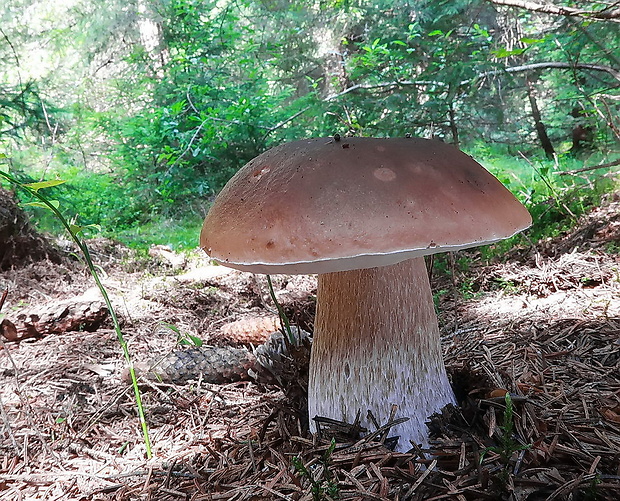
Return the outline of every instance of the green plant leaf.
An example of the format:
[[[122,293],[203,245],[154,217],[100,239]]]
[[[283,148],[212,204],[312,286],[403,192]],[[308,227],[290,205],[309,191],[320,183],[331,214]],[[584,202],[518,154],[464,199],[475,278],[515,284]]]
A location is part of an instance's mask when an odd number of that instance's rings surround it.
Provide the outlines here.
[[[94,229],[98,232],[102,231],[101,230],[101,226],[97,224],[81,225],[74,224],[70,224],[71,231],[75,233],[75,234],[79,234],[83,233],[84,230],[89,229]]]
[[[196,336],[189,334],[187,334],[187,337],[190,339],[194,346],[199,347],[201,347],[203,344],[203,340],[200,338]]]
[[[177,335],[181,335],[180,329],[176,326],[177,325],[167,323],[164,323],[161,325],[171,330],[177,334]]]
[[[31,189],[32,190],[37,191],[41,189],[57,186],[65,183],[67,181],[63,180],[48,180],[50,181],[45,181],[33,183],[24,184],[24,186]]]
[[[495,57],[500,58],[504,58],[522,54],[527,50],[524,48],[522,48],[510,50],[504,48],[496,50],[492,50],[491,52]]]
[[[33,207],[44,208],[42,209],[52,210],[49,205],[51,205],[55,208],[57,209],[61,206],[60,205],[59,201],[55,200],[48,200],[48,205],[47,203],[39,202],[28,202],[23,204],[24,206]]]
[[[520,41],[526,44],[529,44],[542,43],[546,40],[542,39],[537,39],[525,37],[524,37],[520,39]]]

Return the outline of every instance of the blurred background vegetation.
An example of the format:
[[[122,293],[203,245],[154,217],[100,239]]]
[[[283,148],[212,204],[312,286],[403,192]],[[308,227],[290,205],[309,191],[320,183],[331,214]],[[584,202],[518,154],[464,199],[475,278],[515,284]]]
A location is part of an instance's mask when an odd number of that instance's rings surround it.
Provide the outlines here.
[[[615,186],[620,140],[620,11],[616,2],[554,0],[556,4],[500,0],[3,0],[0,10],[0,166],[25,181],[62,178],[68,182],[53,189],[67,215],[78,215],[80,223],[100,225],[101,233],[134,245],[169,244],[176,248],[193,248],[210,201],[233,173],[254,156],[282,141],[325,135],[402,136],[406,134],[439,139],[455,144],[492,170],[530,209],[537,221],[532,238],[556,234]],[[53,219],[42,212],[35,215],[42,229],[56,231]]]

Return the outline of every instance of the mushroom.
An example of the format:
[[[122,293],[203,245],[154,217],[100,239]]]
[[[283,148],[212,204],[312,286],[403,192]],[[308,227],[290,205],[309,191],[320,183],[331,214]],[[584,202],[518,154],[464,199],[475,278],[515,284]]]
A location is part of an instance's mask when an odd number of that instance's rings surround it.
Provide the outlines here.
[[[530,214],[500,182],[472,158],[447,143],[415,138],[318,138],[282,144],[256,157],[235,174],[217,197],[206,217],[201,235],[201,246],[212,259],[226,266],[255,273],[276,274],[318,274],[317,309],[310,369],[308,404],[310,417],[319,416],[352,422],[361,410],[362,426],[370,427],[366,413],[369,409],[380,423],[388,421],[393,404],[398,406],[396,416],[410,419],[392,429],[400,436],[398,450],[408,450],[410,442],[428,446],[427,418],[455,400],[442,358],[439,330],[424,255],[489,244],[511,236],[532,224]],[[310,419],[311,431],[317,425]]]

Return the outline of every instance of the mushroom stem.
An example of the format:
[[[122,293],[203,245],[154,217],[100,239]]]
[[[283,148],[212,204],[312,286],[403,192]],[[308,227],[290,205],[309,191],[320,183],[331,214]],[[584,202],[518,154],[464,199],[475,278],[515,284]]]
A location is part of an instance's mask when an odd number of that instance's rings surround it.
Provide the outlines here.
[[[391,434],[401,436],[397,449],[403,451],[410,449],[410,441],[428,446],[428,431],[425,423],[431,415],[446,405],[455,401],[442,358],[439,330],[424,258],[418,257],[391,266],[323,274],[318,276],[317,311],[309,377],[309,411],[312,432],[317,430],[312,417],[319,416],[352,422],[360,409],[363,425],[371,431],[375,430],[367,418],[367,411],[371,410],[380,425],[387,422],[392,404],[399,406],[395,417],[410,417],[409,421],[394,427]]]

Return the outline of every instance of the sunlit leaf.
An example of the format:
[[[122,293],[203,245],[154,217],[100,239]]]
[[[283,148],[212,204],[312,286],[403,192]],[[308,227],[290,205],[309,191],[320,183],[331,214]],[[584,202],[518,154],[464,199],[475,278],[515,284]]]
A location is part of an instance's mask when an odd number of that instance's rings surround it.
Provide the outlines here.
[[[46,188],[57,186],[65,183],[67,181],[63,180],[47,180],[49,181],[44,181],[40,182],[24,184],[24,186],[29,188],[35,191]]]
[[[524,37],[525,38],[521,38],[520,41],[526,44],[529,44],[542,43],[546,40],[542,39],[536,39]]]
[[[41,208],[49,210],[52,210],[49,205],[53,206],[54,208],[58,209],[60,205],[59,201],[55,200],[49,200],[47,204],[42,202],[28,202],[23,204],[24,206]]]
[[[503,48],[502,49],[494,50],[490,52],[497,58],[504,58],[518,55],[522,54],[527,50],[524,48],[522,48],[510,50]]]
[[[70,228],[71,232],[77,235],[84,232],[87,229],[93,229],[97,231],[97,232],[101,231],[101,229],[100,225],[94,224],[84,225],[70,224]]]
[[[187,334],[188,338],[190,339],[194,346],[199,347],[201,347],[203,344],[203,340],[200,338],[196,336],[189,334]]]

